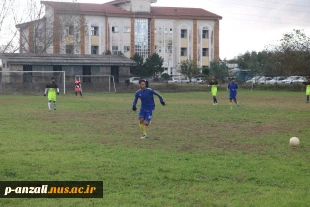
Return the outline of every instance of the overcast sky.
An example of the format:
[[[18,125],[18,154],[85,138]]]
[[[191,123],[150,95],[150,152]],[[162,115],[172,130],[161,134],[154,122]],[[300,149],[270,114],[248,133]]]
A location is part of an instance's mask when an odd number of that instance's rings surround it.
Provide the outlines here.
[[[223,18],[220,22],[220,59],[230,59],[247,51],[260,51],[264,49],[267,44],[274,43],[281,39],[282,35],[295,29],[302,29],[310,37],[310,0],[159,0],[152,6],[186,7],[196,7],[204,9],[222,16]],[[84,3],[103,3],[111,1],[109,0],[77,0],[77,2]],[[56,1],[71,1],[69,0],[53,0]],[[24,2],[23,0],[19,0],[20,2]]]

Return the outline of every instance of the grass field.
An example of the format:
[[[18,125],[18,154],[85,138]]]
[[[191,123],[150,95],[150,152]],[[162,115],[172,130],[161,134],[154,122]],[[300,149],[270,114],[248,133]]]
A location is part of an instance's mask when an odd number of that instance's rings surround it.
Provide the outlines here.
[[[57,97],[57,111],[48,112],[46,96],[0,95],[0,158],[1,162],[0,173],[0,181],[58,181],[69,180],[76,181],[98,180],[104,182],[104,197],[100,199],[0,199],[0,206],[65,206],[190,206],[225,207],[305,207],[310,205],[310,134],[309,119],[310,105],[305,103],[305,94],[301,92],[266,92],[240,90],[238,96],[242,108],[230,111],[226,91],[219,91],[219,106],[213,106],[210,92],[182,93],[168,93],[162,94],[168,106],[163,107],[158,102],[151,125],[148,130],[149,139],[140,140],[141,133],[138,126],[137,113],[131,110],[133,94],[86,94],[84,99],[69,95],[61,95]],[[289,146],[289,139],[292,135],[300,138],[301,144],[296,148]]]

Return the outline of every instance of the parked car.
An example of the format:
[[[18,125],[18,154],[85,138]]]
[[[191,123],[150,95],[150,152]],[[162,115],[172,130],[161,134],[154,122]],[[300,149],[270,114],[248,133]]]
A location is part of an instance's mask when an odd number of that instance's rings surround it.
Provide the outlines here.
[[[199,78],[198,79],[197,77],[196,82],[200,84],[205,83],[207,82],[203,79]]]
[[[181,82],[180,79],[176,78],[172,78],[174,77],[170,78],[169,78],[167,82],[170,83],[177,83]]]
[[[256,83],[262,78],[264,78],[264,76],[256,76],[251,79],[246,81],[246,83]]]
[[[190,83],[190,81],[187,77],[187,79],[183,79],[182,78],[181,83]]]
[[[142,78],[139,77],[133,77],[129,78],[129,83],[132,84],[139,84],[139,80]]]
[[[297,78],[293,80],[293,84],[302,84],[302,83],[307,81],[306,78],[301,76],[302,77],[297,77]]]
[[[282,81],[286,79],[284,76],[280,76],[278,77],[274,77],[271,81],[270,79],[269,84],[278,84],[282,83]]]
[[[282,83],[287,84],[293,84],[293,81],[296,79],[300,78],[302,76],[291,76],[286,79],[282,81]]]
[[[265,78],[260,78],[258,81],[259,84],[270,84],[270,81],[273,79],[270,77],[263,77]]]

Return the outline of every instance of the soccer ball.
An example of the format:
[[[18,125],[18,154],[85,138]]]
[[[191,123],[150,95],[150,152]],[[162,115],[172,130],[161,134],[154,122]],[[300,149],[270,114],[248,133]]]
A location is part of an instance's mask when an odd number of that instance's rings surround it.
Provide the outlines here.
[[[291,146],[295,147],[299,145],[300,141],[297,137],[293,137],[289,139],[291,140],[289,142]]]

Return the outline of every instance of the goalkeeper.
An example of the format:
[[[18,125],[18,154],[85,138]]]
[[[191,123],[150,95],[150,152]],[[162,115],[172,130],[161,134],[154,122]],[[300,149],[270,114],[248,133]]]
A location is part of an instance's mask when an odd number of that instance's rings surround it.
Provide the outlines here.
[[[48,110],[51,111],[51,104],[52,100],[54,104],[54,110],[56,110],[56,91],[59,96],[59,88],[55,82],[56,81],[55,78],[51,78],[51,79],[50,83],[47,84],[45,89],[44,96],[48,95]]]
[[[147,126],[148,126],[151,121],[152,117],[152,113],[155,108],[154,95],[158,96],[160,103],[165,107],[165,103],[162,97],[158,93],[153,90],[149,88],[146,88],[146,81],[144,80],[140,80],[139,83],[140,90],[139,90],[135,93],[135,97],[132,106],[133,111],[137,111],[136,105],[139,97],[141,101],[141,103],[140,112],[138,117],[140,121],[139,126],[141,130],[143,135],[140,139],[144,139],[147,138],[146,127]]]
[[[217,105],[218,104],[217,99],[217,92],[218,82],[215,77],[215,76],[210,77],[212,78],[211,81],[210,81],[208,86],[211,86],[211,91],[213,98],[213,105]]]

